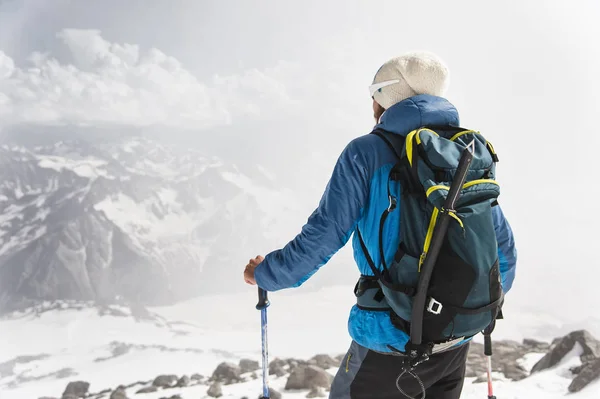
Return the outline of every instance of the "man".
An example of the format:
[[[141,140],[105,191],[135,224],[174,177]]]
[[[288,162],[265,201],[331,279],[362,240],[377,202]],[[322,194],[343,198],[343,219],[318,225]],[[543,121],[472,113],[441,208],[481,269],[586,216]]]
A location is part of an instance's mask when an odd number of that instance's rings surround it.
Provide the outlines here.
[[[341,154],[319,205],[298,235],[282,249],[251,260],[244,272],[245,281],[270,291],[300,286],[334,255],[353,236],[354,257],[361,275],[373,275],[355,230],[360,230],[367,250],[375,265],[381,265],[379,246],[379,225],[381,213],[389,206],[388,176],[397,159],[391,148],[377,135],[367,134],[352,140]],[[331,399],[386,398],[417,397],[425,390],[428,399],[459,399],[463,384],[468,347],[468,339],[445,351],[433,354],[429,360],[417,366],[415,370],[419,380],[408,374],[398,378],[405,357],[389,348],[404,352],[410,328],[401,329],[391,323],[390,313],[363,309],[356,305],[351,310],[348,325],[352,343],[333,382],[330,394]],[[388,61],[376,72],[371,89],[376,127],[403,136],[422,126],[459,126],[459,116],[455,107],[442,97],[447,87],[448,70],[441,60],[429,53],[409,53]],[[516,261],[516,251],[512,231],[499,205],[493,208],[494,229],[496,234],[502,287],[505,293],[509,291],[514,280]],[[400,212],[391,212],[386,222],[386,233],[383,237],[384,255],[389,263],[398,247],[400,226]]]

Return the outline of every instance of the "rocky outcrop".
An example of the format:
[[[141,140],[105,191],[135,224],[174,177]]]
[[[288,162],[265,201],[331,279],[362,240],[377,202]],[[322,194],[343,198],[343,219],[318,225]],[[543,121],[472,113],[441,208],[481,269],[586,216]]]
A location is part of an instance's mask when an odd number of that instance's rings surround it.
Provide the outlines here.
[[[595,338],[586,330],[578,330],[570,333],[563,337],[554,340],[547,354],[535,364],[532,369],[532,373],[539,372],[553,367],[557,365],[578,345],[581,350],[580,358],[582,365],[572,370],[575,376],[572,382],[568,388],[569,392],[578,392],[600,377],[600,342]]]
[[[600,341],[596,340],[590,333],[584,330],[577,330],[561,338],[557,339],[553,342],[549,352],[537,363],[533,366],[532,373],[547,369],[555,366],[574,348],[576,344],[579,344],[583,351],[581,358],[582,362],[595,359],[600,358]]]

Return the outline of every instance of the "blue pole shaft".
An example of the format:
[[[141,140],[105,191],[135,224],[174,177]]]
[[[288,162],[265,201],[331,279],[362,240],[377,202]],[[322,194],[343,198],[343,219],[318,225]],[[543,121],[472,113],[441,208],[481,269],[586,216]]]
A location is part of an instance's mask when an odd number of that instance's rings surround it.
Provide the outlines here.
[[[261,314],[262,358],[263,384],[263,395],[261,399],[270,399],[268,384],[268,352],[267,329],[267,308],[270,304],[267,291],[258,287],[258,294],[259,302],[255,307],[261,311]]]
[[[263,398],[267,399],[269,398],[268,377],[268,357],[267,334],[267,309],[265,308],[261,310],[262,349],[262,353],[263,391]]]

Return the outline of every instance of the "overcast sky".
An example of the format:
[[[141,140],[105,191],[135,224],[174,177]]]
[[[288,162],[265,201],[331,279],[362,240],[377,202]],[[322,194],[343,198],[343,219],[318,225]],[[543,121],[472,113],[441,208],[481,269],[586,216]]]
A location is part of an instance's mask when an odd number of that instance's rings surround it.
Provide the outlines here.
[[[514,229],[520,258],[512,302],[552,313],[585,317],[600,301],[596,294],[600,270],[597,252],[600,218],[596,209],[600,188],[596,183],[600,78],[599,24],[600,4],[595,1],[427,1],[215,1],[87,0],[20,1],[0,0],[0,126],[28,123],[52,124],[56,123],[154,125],[193,130],[202,140],[220,140],[211,133],[228,126],[238,135],[253,139],[249,149],[258,159],[294,153],[295,146],[274,145],[272,138],[291,136],[313,150],[304,156],[314,167],[305,173],[313,204],[317,202],[338,154],[350,139],[369,132],[373,124],[367,87],[379,66],[389,58],[410,50],[434,51],[448,63],[451,76],[447,98],[459,108],[462,125],[481,131],[495,146],[501,158],[498,171],[502,190],[501,203]],[[277,172],[288,170],[294,165],[280,164]]]

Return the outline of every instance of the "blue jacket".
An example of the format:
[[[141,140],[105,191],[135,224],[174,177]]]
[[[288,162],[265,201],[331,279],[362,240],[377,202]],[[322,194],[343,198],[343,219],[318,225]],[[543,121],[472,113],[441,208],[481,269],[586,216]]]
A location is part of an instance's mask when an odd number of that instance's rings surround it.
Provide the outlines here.
[[[346,244],[358,226],[363,236],[367,248],[376,265],[381,265],[378,243],[379,223],[382,212],[388,207],[387,183],[389,171],[398,160],[382,139],[372,134],[366,134],[351,141],[340,155],[318,207],[311,215],[299,234],[282,249],[269,253],[255,271],[255,276],[258,286],[268,291],[273,291],[300,286]],[[382,115],[378,127],[397,134],[405,136],[411,131],[424,125],[459,125],[459,116],[455,107],[444,98],[427,95],[417,95],[392,106]],[[351,308],[348,326],[350,335],[357,343],[370,349],[389,353],[388,344],[402,351],[409,338],[406,334],[392,325],[387,312],[360,310],[356,305]],[[493,207],[503,289],[508,293],[514,280],[517,255],[512,230],[500,207]],[[399,235],[390,233],[399,231],[400,211],[391,213],[386,224],[384,250],[387,263],[391,263],[399,242]],[[356,234],[352,241],[355,260],[361,274],[373,275],[362,250]]]

